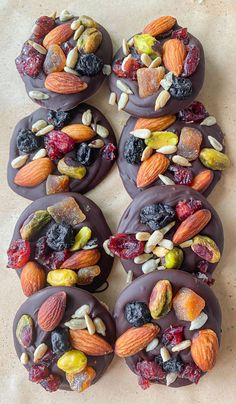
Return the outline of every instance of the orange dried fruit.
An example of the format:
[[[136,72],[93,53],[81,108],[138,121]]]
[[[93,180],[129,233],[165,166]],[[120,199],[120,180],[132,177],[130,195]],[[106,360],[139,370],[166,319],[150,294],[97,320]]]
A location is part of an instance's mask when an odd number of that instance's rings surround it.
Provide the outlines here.
[[[156,93],[158,90],[160,86],[160,82],[163,78],[165,74],[165,70],[164,67],[158,67],[156,68],[150,68],[152,69],[145,68],[141,68],[137,70],[137,77],[139,92],[139,96],[142,98],[149,96]]]
[[[48,51],[46,57],[44,61],[43,69],[46,74],[50,74],[50,73],[63,71],[64,67],[66,63],[66,57],[59,45],[53,44],[49,46]]]
[[[67,197],[53,205],[48,207],[47,210],[52,217],[56,222],[56,223],[60,223],[64,222],[72,226],[76,226],[82,222],[87,218],[81,210],[76,200],[72,197]]]
[[[184,287],[180,289],[179,290],[173,300],[173,307],[176,315],[179,320],[188,321],[192,321],[198,317],[204,308],[205,306],[205,300],[191,289]]]
[[[62,192],[68,192],[69,190],[69,184],[70,180],[68,176],[66,175],[49,175],[46,181],[46,191],[47,195],[49,195]]]
[[[196,160],[198,157],[200,152],[200,148],[202,143],[202,133],[197,129],[188,127],[184,127],[181,131],[180,138],[179,136],[179,141],[177,153],[181,156],[184,157],[190,161]]]

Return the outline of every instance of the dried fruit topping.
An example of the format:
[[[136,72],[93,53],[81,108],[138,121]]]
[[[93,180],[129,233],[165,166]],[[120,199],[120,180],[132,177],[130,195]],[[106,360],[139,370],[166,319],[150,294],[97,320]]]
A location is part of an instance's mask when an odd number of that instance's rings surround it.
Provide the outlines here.
[[[96,371],[91,367],[87,366],[84,370],[78,373],[72,374],[66,374],[66,378],[70,386],[71,390],[75,391],[82,392],[86,389],[89,388],[92,382],[96,376]]]
[[[86,168],[72,158],[68,156],[67,156],[58,161],[58,165],[57,167],[59,172],[62,174],[67,175],[72,178],[80,180],[83,179],[86,174]]]
[[[22,239],[27,240],[32,240],[45,225],[50,222],[51,218],[50,214],[45,210],[38,210],[40,211],[36,211],[29,216],[23,224],[20,230],[20,232]]]
[[[28,315],[22,315],[18,322],[16,329],[16,336],[19,343],[22,347],[27,348],[31,345],[33,341],[33,337],[34,325],[32,318]]]
[[[73,227],[63,222],[60,224],[53,224],[47,232],[46,235],[47,239],[47,243],[50,248],[56,251],[62,251],[62,250],[70,248],[74,243],[75,237],[75,233]]]
[[[184,365],[184,369],[182,371],[179,375],[180,378],[188,379],[189,380],[193,383],[197,384],[201,376],[201,372],[199,368],[194,364],[192,363],[193,364],[188,364]]]
[[[150,147],[154,149],[158,149],[165,146],[173,146],[177,145],[178,141],[178,137],[175,133],[171,132],[164,131],[154,131],[156,132],[152,132],[151,136],[147,139],[145,140],[145,144]]]
[[[159,89],[161,80],[163,79],[165,74],[165,70],[163,66],[159,66],[161,67],[153,68],[149,69],[145,67],[137,70],[137,79],[138,83],[139,95],[142,98],[150,96],[156,93],[157,93],[158,89]]]
[[[50,214],[57,223],[61,223],[64,222],[72,226],[75,226],[79,224],[85,220],[86,216],[84,215],[75,199],[72,197],[67,197],[62,199],[62,200],[51,206],[47,209]]]
[[[48,237],[44,236],[37,240],[35,247],[35,259],[42,265],[50,269],[55,269],[60,268],[61,264],[70,256],[70,252],[68,250],[58,251],[60,252],[55,251],[51,251],[47,243],[47,238]]]
[[[230,160],[227,155],[223,153],[212,148],[205,148],[201,150],[200,155],[199,157],[202,164],[206,167],[213,170],[223,170],[229,167],[230,165]]]
[[[171,372],[179,373],[183,370],[184,366],[184,364],[181,359],[180,356],[176,355],[178,356],[172,357],[168,360],[164,362],[160,363],[162,367],[163,370],[167,373],[173,373]]]
[[[107,143],[101,150],[101,155],[103,159],[113,161],[116,157],[116,148],[114,144],[110,143]]]
[[[179,320],[190,321],[191,321],[197,318],[204,308],[205,306],[205,300],[191,289],[184,287],[180,289],[179,290],[173,300],[173,306],[176,315]]]
[[[76,158],[78,162],[85,166],[89,166],[94,163],[96,157],[96,153],[94,148],[89,147],[87,143],[80,143],[77,150],[76,154]]]
[[[41,39],[46,35],[54,28],[55,24],[55,20],[51,17],[45,16],[41,16],[36,20],[32,33],[36,38]]]
[[[77,42],[77,46],[80,51],[81,54],[85,53],[88,54],[95,53],[102,41],[102,33],[99,31],[94,27],[90,27],[85,29],[85,30],[79,38]]]
[[[169,165],[169,170],[173,172],[175,185],[176,184],[183,185],[191,185],[193,180],[193,175],[192,170],[186,167],[175,165],[171,165],[170,167]]]
[[[39,383],[46,379],[49,375],[49,369],[44,365],[33,365],[29,370],[29,380],[35,383]]]
[[[74,47],[73,43],[69,41],[65,41],[67,42],[62,43],[61,47],[66,56],[69,54],[69,53]]]
[[[171,96],[177,99],[182,100],[186,98],[192,94],[192,83],[190,79],[182,77],[174,77],[173,80],[173,82],[169,90]]]
[[[58,390],[60,386],[62,381],[60,376],[55,374],[53,374],[51,373],[48,377],[41,382],[40,383],[43,388],[47,391],[49,392],[53,392]]]
[[[58,326],[62,319],[65,311],[66,305],[66,293],[64,292],[58,292],[48,297],[40,307],[38,312],[38,316],[37,318],[39,327],[44,331],[48,332],[53,330]]]
[[[187,28],[180,28],[180,29],[173,31],[171,35],[171,38],[175,38],[181,40],[186,46],[189,42],[189,37],[188,33]]]
[[[188,77],[192,75],[196,70],[200,61],[200,49],[195,45],[189,45],[185,48],[187,48],[187,53],[188,51],[186,58],[184,62],[184,68],[183,75],[184,77]]]
[[[15,61],[18,72],[22,75],[27,75],[33,78],[36,78],[42,69],[45,57],[46,56],[42,54],[37,51],[32,45],[27,42],[25,42],[23,46],[20,54],[16,59]]]
[[[132,57],[128,59],[127,59],[123,66],[123,64],[122,60],[116,60],[114,64],[113,65],[113,71],[118,77],[122,78],[126,78],[130,79],[134,81],[137,80],[137,70],[141,68],[143,66],[141,62],[136,59]]]
[[[76,272],[68,269],[57,269],[49,272],[47,276],[47,282],[52,286],[72,286],[76,284],[78,280],[78,276]]]
[[[156,320],[165,315],[171,310],[172,302],[172,288],[171,283],[167,280],[161,280],[156,283],[156,284],[152,290],[149,300],[149,308],[152,318]]]
[[[191,215],[202,208],[203,206],[201,201],[200,200],[196,200],[191,197],[189,200],[182,200],[178,202],[175,208],[176,210],[176,215],[177,217],[181,222],[188,218]]]
[[[154,36],[155,37],[165,33],[166,32],[170,31],[175,25],[176,24],[176,20],[174,17],[170,16],[162,16],[152,21],[145,26],[143,30],[143,33],[146,33]]]
[[[190,239],[195,236],[208,224],[211,219],[211,213],[209,210],[205,209],[200,209],[191,215],[180,224],[173,237],[173,242],[176,244],[180,244]]]
[[[81,54],[77,63],[75,67],[75,71],[76,69],[80,75],[85,76],[94,76],[98,74],[102,69],[104,64],[102,59],[97,56],[93,53],[88,53],[90,54]]]
[[[40,360],[40,364],[44,365],[48,367],[53,365],[54,364],[56,360],[56,356],[52,350],[51,349],[47,349],[46,353],[43,356]]]
[[[124,148],[124,157],[129,164],[138,164],[141,162],[141,158],[144,150],[146,146],[143,140],[132,135],[131,135],[126,142]]]
[[[61,266],[62,268],[75,269],[85,268],[91,266],[96,265],[98,261],[99,261],[101,257],[101,252],[97,249],[93,249],[91,250],[81,250],[76,252],[64,262]]]
[[[74,330],[70,329],[69,334],[70,332],[70,340],[72,347],[78,350],[83,352],[87,355],[96,356],[103,356],[109,354],[113,352],[113,349],[109,343],[102,337],[96,334],[90,334],[88,330],[84,330],[78,329]]]
[[[163,46],[163,61],[165,68],[171,72],[176,76],[175,78],[176,80],[178,76],[180,76],[183,70],[184,61],[186,56],[186,49],[184,43],[178,39],[174,38],[175,39],[170,39],[165,42]]]
[[[207,115],[206,109],[202,103],[197,101],[194,101],[189,107],[183,110],[179,111],[178,115],[178,119],[183,121],[187,123],[199,122],[204,119]]]
[[[124,314],[127,321],[133,326],[138,327],[150,322],[151,321],[151,317],[149,309],[147,305],[143,302],[130,302],[125,305],[125,312]]]
[[[62,192],[68,192],[69,190],[69,186],[70,180],[68,176],[64,175],[50,175],[47,177],[46,184],[46,194],[49,195]]]
[[[150,385],[150,381],[156,382],[159,380],[163,380],[166,376],[162,369],[160,365],[153,361],[139,361],[141,362],[137,362],[135,369],[136,374],[140,376],[139,381],[139,385],[144,389],[148,388]]]
[[[203,260],[201,260],[197,265],[197,267],[201,273],[207,273],[209,265],[207,261]]]
[[[137,187],[140,188],[145,187],[151,184],[158,178],[159,174],[163,174],[167,169],[169,166],[170,162],[168,158],[164,155],[160,153],[155,153],[150,157],[146,160],[142,162],[138,171],[136,182],[137,183]]]
[[[157,42],[156,38],[148,34],[143,34],[141,35],[136,35],[132,38],[134,38],[134,46],[136,50],[139,54],[143,54],[144,53],[149,55],[154,54],[155,54],[155,51],[153,47]]]
[[[53,130],[48,134],[44,137],[44,142],[47,153],[51,160],[56,160],[62,157],[67,153],[73,150],[74,148],[75,142],[66,134],[64,132],[58,131]]]
[[[66,63],[66,57],[60,46],[56,44],[53,44],[49,46],[48,51],[46,57],[44,61],[43,68],[44,71],[47,75],[54,72],[58,72],[63,71],[64,67]]]
[[[206,236],[202,236],[200,235],[195,237],[194,236],[193,242],[191,246],[191,248],[194,252],[196,254],[206,261],[212,263],[216,263],[220,261],[221,255],[219,250],[215,242],[210,238]]]
[[[99,266],[97,265],[92,265],[94,266],[89,266],[85,268],[81,268],[78,272],[78,279],[77,284],[80,285],[87,285],[92,283],[95,277],[99,276],[101,272],[101,270]]]
[[[53,352],[57,355],[61,355],[62,354],[66,351],[70,349],[69,337],[68,332],[68,328],[66,328],[58,327],[51,332],[51,344]]]
[[[161,203],[157,203],[157,204],[148,205],[142,208],[140,212],[140,222],[149,226],[153,231],[156,230],[160,229],[164,227],[175,219],[175,210],[169,205]]]
[[[175,247],[167,253],[164,258],[165,262],[165,267],[168,269],[179,269],[181,266],[183,262],[184,257],[182,249]]]
[[[123,234],[117,234],[110,237],[108,246],[110,251],[114,254],[122,259],[133,259],[144,252],[144,248],[145,244],[143,241],[137,241],[135,235]]]
[[[181,131],[181,133],[179,139],[178,147],[177,151],[178,155],[179,155],[186,158],[187,160],[191,161],[196,160],[199,155],[202,142],[202,133],[198,130],[194,128],[186,127],[184,127]]]
[[[53,125],[55,129],[59,129],[63,128],[63,126],[69,122],[71,118],[71,116],[70,112],[66,111],[57,111],[49,110],[48,113],[47,120],[49,124]]]
[[[205,329],[195,333],[192,339],[191,352],[192,357],[196,365],[204,372],[208,371],[214,367],[216,361],[216,357],[219,349],[219,345],[218,338],[216,334],[213,330],[209,329]]]
[[[74,373],[80,372],[86,368],[87,364],[87,358],[83,352],[76,350],[71,350],[66,352],[61,356],[57,362],[57,364],[58,368],[69,374]]]
[[[21,129],[18,133],[16,141],[16,144],[19,151],[23,153],[29,153],[33,152],[38,149],[41,145],[41,140],[38,136],[37,138],[32,131],[28,129]]]
[[[31,252],[30,244],[27,240],[23,240],[19,239],[12,242],[7,252],[8,260],[8,267],[10,267],[16,269],[22,268],[25,264],[29,261]]]
[[[174,346],[182,342],[184,338],[183,333],[184,326],[179,326],[169,325],[171,326],[164,330],[162,337],[162,343],[166,346]]]
[[[46,277],[44,269],[39,266],[36,262],[32,261],[33,262],[28,262],[23,268],[21,275],[21,284],[23,292],[27,297],[42,289],[45,286],[46,282]]]

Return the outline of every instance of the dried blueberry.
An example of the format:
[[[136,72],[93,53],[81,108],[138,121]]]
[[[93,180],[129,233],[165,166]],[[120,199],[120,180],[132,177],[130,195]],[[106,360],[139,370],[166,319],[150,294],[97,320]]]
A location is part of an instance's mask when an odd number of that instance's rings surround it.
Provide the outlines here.
[[[54,223],[47,232],[46,235],[47,238],[46,241],[49,247],[56,251],[60,251],[69,248],[73,245],[75,238],[75,233],[73,227],[65,223],[58,224]]]
[[[92,53],[88,54],[81,54],[75,68],[78,72],[79,74],[87,76],[94,76],[96,75],[102,70],[103,66],[103,62],[99,57]]]
[[[30,153],[38,149],[41,145],[41,140],[40,138],[35,136],[29,129],[21,129],[18,133],[16,142],[18,150],[21,152],[26,153]]]
[[[141,326],[151,321],[151,317],[150,312],[148,307],[145,303],[141,302],[132,302],[125,305],[125,317],[128,322],[134,326],[137,327]]]
[[[94,162],[95,158],[95,150],[89,147],[87,143],[81,143],[78,148],[77,151],[76,157],[78,162],[85,166],[89,166]]]
[[[180,357],[178,356],[177,356],[169,359],[168,361],[164,362],[163,362],[162,366],[163,370],[167,373],[175,372],[179,373],[183,370],[184,366],[184,365]]]
[[[173,82],[169,90],[172,97],[176,98],[181,100],[186,98],[192,94],[192,83],[190,79],[182,77],[174,77],[173,80]]]
[[[157,203],[157,204],[148,205],[141,209],[140,214],[140,219],[141,223],[146,224],[150,227],[153,231],[162,228],[175,219],[175,209],[173,208],[169,205],[161,203]]]
[[[142,154],[146,146],[143,140],[136,137],[132,135],[129,138],[126,142],[124,148],[124,157],[129,164],[139,164],[141,161]]]
[[[70,112],[62,111],[57,111],[49,110],[47,120],[49,124],[53,125],[55,129],[60,129],[71,120],[71,116]]]
[[[70,349],[70,345],[68,335],[68,329],[66,328],[58,327],[51,332],[51,343],[53,352],[57,354],[58,355],[62,354],[66,351]]]

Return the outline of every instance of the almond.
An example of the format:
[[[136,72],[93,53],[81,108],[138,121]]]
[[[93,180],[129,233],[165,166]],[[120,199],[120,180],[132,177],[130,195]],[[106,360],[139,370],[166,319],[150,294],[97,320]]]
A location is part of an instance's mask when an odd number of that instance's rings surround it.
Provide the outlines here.
[[[213,330],[209,329],[204,329],[194,334],[192,341],[191,350],[191,354],[194,361],[197,366],[204,372],[208,371],[214,367],[216,361],[216,357],[219,349],[219,345],[218,338],[216,334]]]
[[[43,331],[48,332],[49,332],[55,329],[60,323],[63,317],[65,311],[66,305],[66,294],[63,290],[48,297],[40,307],[38,313],[38,319],[37,317],[38,324]]]
[[[109,354],[113,352],[113,349],[109,343],[103,338],[95,334],[91,335],[87,330],[82,330],[79,329],[75,330],[69,330],[71,346],[75,349],[79,350],[83,352],[87,355],[97,356],[101,356]]]
[[[145,348],[146,348],[149,343],[156,337],[160,330],[158,326],[151,323],[143,325],[142,327],[133,327],[129,329],[120,336],[117,340],[115,346],[115,353],[120,357],[126,357],[134,355]]]
[[[173,115],[165,115],[165,116],[154,118],[139,118],[136,122],[134,129],[134,130],[139,129],[149,129],[151,132],[156,131],[161,131],[167,128],[172,125],[175,121],[177,116]]]
[[[204,170],[194,177],[191,187],[195,190],[200,192],[204,192],[209,186],[212,182],[214,178],[214,175],[212,170]]]
[[[177,39],[170,39],[164,43],[163,50],[163,62],[166,69],[174,73],[174,75],[178,77],[182,72],[186,55],[186,50],[185,46],[182,41],[181,41]]]
[[[46,89],[53,92],[61,94],[72,94],[79,93],[87,88],[87,83],[83,81],[78,77],[72,74],[64,72],[53,72],[55,73],[51,73],[47,76],[44,84]]]
[[[50,159],[48,158],[39,158],[39,159],[31,161],[26,165],[21,168],[17,173],[14,179],[14,183],[17,185],[25,187],[34,187],[40,184],[47,179],[48,175],[51,174],[54,169],[54,165]]]
[[[84,268],[90,266],[96,265],[99,260],[100,260],[101,254],[98,249],[93,249],[91,250],[81,250],[75,253],[69,258],[61,265],[61,268],[72,269],[77,269]]]
[[[45,286],[46,282],[46,277],[44,269],[41,267],[35,262],[29,261],[23,268],[21,275],[21,284],[23,292],[27,297],[31,296],[31,295],[40,290]]]
[[[158,177],[158,175],[164,173],[167,169],[169,165],[169,159],[162,154],[158,153],[156,153],[142,163],[138,171],[137,178],[137,187],[140,188],[145,187],[149,185],[155,181]]]
[[[147,24],[143,30],[143,33],[151,35],[155,37],[168,31],[172,29],[176,23],[176,19],[174,17],[170,16],[163,16],[159,18],[152,21],[148,24]]]
[[[176,244],[180,244],[187,240],[191,239],[193,237],[199,233],[208,224],[211,219],[211,213],[209,210],[205,209],[201,209],[196,212],[183,221],[178,228],[175,233],[173,237],[173,242]]]
[[[76,142],[78,143],[85,142],[90,140],[95,136],[95,132],[91,127],[81,124],[73,124],[71,125],[66,126],[61,130],[65,133],[70,137]]]
[[[49,32],[45,37],[43,41],[43,46],[47,49],[48,49],[50,45],[55,44],[59,45],[66,41],[72,36],[74,31],[71,28],[70,23],[66,23],[68,24],[63,24],[56,27]]]

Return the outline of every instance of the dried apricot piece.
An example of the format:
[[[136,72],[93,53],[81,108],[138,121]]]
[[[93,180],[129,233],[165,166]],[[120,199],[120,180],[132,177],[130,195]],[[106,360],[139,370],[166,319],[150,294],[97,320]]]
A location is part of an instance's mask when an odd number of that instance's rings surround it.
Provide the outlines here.
[[[64,53],[60,47],[59,45],[54,44],[49,46],[48,51],[46,57],[44,61],[43,69],[44,71],[47,75],[54,72],[58,72],[63,71],[64,67],[66,63],[66,58]]]
[[[179,320],[190,321],[192,321],[199,316],[199,315],[204,308],[205,306],[205,300],[191,289],[184,287],[178,291],[173,300],[173,306],[176,315]]]
[[[87,366],[83,371],[76,373],[66,373],[66,378],[68,382],[70,385],[71,390],[81,392],[88,388],[89,387],[96,376],[96,374],[95,370],[91,367]]]
[[[158,90],[160,86],[160,82],[163,78],[165,74],[165,70],[164,67],[160,67],[149,69],[145,67],[146,68],[141,68],[137,70],[137,78],[139,90],[139,96],[143,98],[151,95],[156,93]]]
[[[67,197],[57,203],[53,205],[48,207],[47,209],[49,213],[57,223],[61,223],[64,222],[72,226],[76,226],[78,224],[82,222],[86,219],[86,216],[84,215],[75,199],[72,197]]]
[[[183,157],[184,157],[190,161],[196,160],[198,157],[200,152],[200,148],[202,143],[202,133],[198,130],[194,128],[186,127],[184,127],[181,131],[178,147],[178,154]]]
[[[70,181],[69,176],[65,175],[49,175],[46,181],[46,194],[49,195],[61,192],[68,192],[69,190],[69,183]]]

